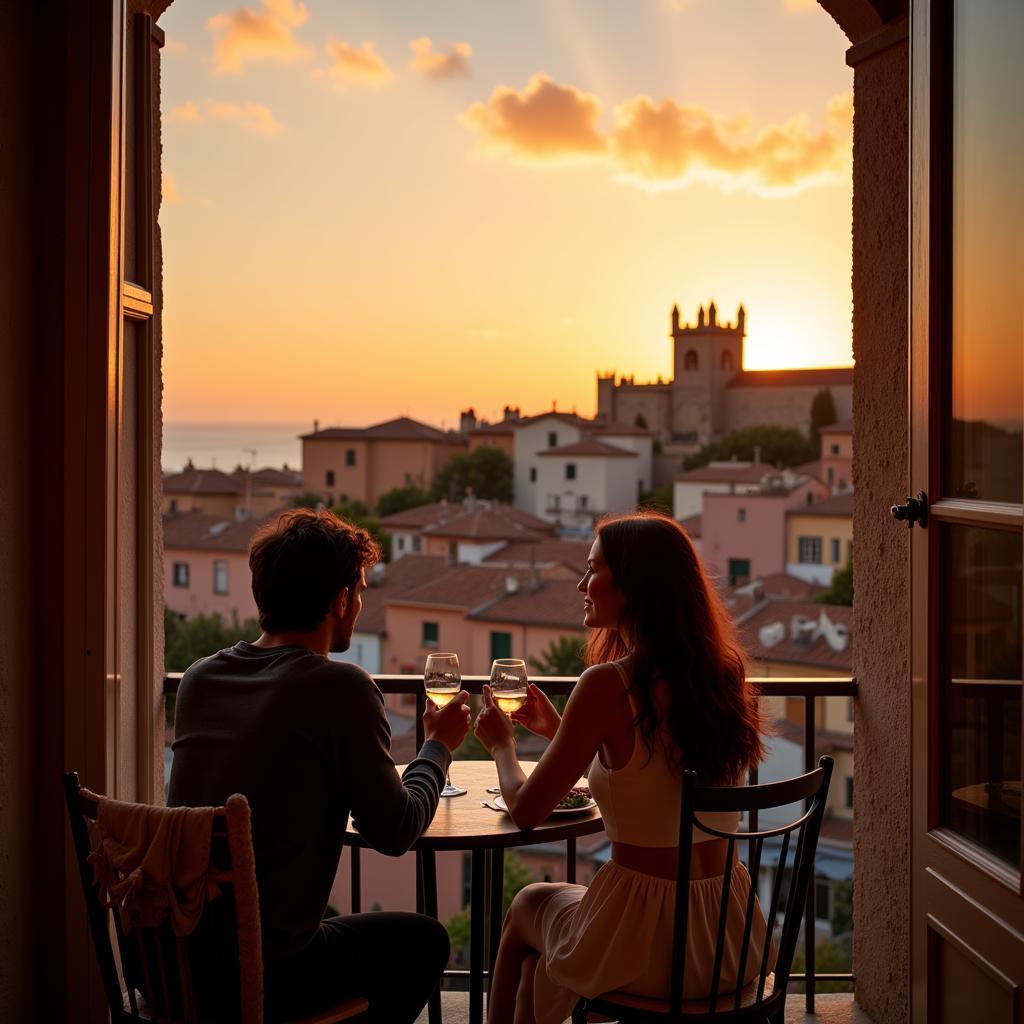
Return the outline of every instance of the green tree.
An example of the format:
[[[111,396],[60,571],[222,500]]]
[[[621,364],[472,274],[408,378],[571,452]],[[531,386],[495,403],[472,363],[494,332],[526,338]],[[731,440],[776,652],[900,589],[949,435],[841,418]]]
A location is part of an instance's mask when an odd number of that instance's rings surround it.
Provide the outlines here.
[[[164,608],[164,628],[165,672],[181,672],[188,668],[194,661],[228,647],[232,646],[240,640],[256,640],[262,631],[257,620],[251,618],[240,622],[236,613],[229,624],[220,613],[200,614],[184,620],[168,608]]]
[[[815,448],[816,452],[820,452],[820,429],[836,423],[838,418],[833,397],[830,390],[826,387],[818,391],[812,401],[810,412],[810,439]]]
[[[582,652],[585,639],[581,636],[564,636],[553,640],[539,657],[529,656],[529,662],[531,669],[541,676],[567,676],[578,677],[584,669]]]
[[[431,499],[429,492],[415,486],[397,487],[383,493],[378,500],[375,512],[381,518],[430,503]]]
[[[845,935],[853,930],[853,881],[852,879],[838,881],[833,890],[833,906],[830,920],[833,936]]]
[[[704,447],[683,461],[683,469],[688,470],[703,467],[712,461],[736,459],[746,461],[752,460],[757,448],[762,462],[781,467],[790,467],[814,460],[819,454],[819,446],[812,444],[798,429],[766,424],[742,428],[731,432],[718,441]]]
[[[382,529],[379,518],[371,513],[366,504],[357,498],[334,506],[332,510],[335,514],[353,525],[367,530],[381,547],[383,561],[388,562],[391,556],[391,536]]]
[[[845,567],[834,571],[830,587],[814,598],[817,603],[836,605],[844,605],[852,607],[854,598],[853,563],[852,558]]]
[[[665,484],[640,492],[638,505],[643,508],[664,512],[671,516],[673,512],[673,484]]]
[[[294,507],[313,509],[314,510],[323,504],[323,496],[309,490],[298,494],[294,500]]]
[[[512,459],[501,449],[491,446],[483,446],[470,453],[459,453],[454,456],[439,470],[432,483],[430,492],[432,500],[458,501],[470,491],[478,498],[512,502],[514,471]]]
[[[852,961],[848,952],[838,943],[826,940],[815,946],[815,973],[846,973],[852,971]],[[815,989],[816,993],[839,992],[852,992],[852,986],[846,982],[816,982]],[[794,956],[792,966],[792,973],[805,973],[806,961],[802,940]],[[794,983],[794,990],[801,993],[806,990],[803,982]]]
[[[513,850],[507,850],[504,857],[503,878],[503,915],[507,912],[515,895],[524,887],[536,880]],[[464,961],[470,942],[470,925],[471,905],[467,904],[463,910],[449,918],[445,925],[449,934],[452,952],[457,961]]]

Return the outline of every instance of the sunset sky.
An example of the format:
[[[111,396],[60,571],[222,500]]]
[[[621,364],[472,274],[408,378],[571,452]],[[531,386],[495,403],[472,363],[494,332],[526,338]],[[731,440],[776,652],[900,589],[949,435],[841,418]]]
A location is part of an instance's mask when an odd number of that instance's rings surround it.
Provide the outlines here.
[[[507,403],[530,413],[557,406],[592,415],[596,401],[595,372],[614,370],[644,379],[672,374],[668,312],[677,301],[685,322],[714,297],[723,319],[732,319],[741,300],[748,310],[747,368],[851,363],[851,70],[844,65],[845,37],[813,0],[522,0],[511,2],[392,0],[250,0],[249,6],[177,0],[161,20],[168,37],[163,59],[164,416],[170,421],[312,421],[361,425],[403,414],[450,427],[467,405],[493,419]]]

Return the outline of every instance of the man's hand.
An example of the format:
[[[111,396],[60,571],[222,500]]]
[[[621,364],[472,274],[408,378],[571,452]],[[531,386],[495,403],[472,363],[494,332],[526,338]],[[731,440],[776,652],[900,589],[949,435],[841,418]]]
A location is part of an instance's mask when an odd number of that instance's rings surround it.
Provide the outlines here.
[[[514,727],[509,719],[494,703],[491,688],[485,684],[483,688],[483,708],[477,718],[475,725],[475,736],[493,757],[496,750],[505,745],[515,745]]]
[[[470,711],[468,705],[469,694],[462,689],[443,709],[438,709],[436,705],[428,699],[423,717],[424,733],[425,739],[434,739],[444,744],[451,753],[462,743],[468,733],[470,722]]]
[[[549,740],[553,739],[561,721],[561,716],[545,693],[531,682],[528,686],[528,697],[524,704],[511,716],[513,721],[534,733]]]

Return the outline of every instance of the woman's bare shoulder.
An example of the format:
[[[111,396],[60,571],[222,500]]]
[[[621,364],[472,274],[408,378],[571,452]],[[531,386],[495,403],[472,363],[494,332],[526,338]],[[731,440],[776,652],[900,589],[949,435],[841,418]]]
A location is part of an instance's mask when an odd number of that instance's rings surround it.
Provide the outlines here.
[[[614,691],[625,692],[623,677],[615,662],[609,662],[590,666],[581,675],[577,683],[577,688],[582,688],[585,692],[596,691]]]

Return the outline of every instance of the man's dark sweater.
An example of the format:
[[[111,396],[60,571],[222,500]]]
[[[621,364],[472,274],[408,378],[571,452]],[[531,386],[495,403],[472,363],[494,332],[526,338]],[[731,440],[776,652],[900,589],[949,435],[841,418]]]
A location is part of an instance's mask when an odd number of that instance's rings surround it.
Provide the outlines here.
[[[390,730],[379,689],[367,673],[355,665],[331,661],[302,647],[261,648],[242,642],[192,665],[182,679],[176,704],[174,754],[168,796],[169,806],[220,806],[231,793],[242,793],[250,800],[263,932],[264,958],[271,960],[293,956],[311,941],[323,916],[337,868],[350,812],[365,841],[382,853],[397,856],[407,851],[433,818],[451,757],[445,745],[429,739],[400,780],[390,754]]]

